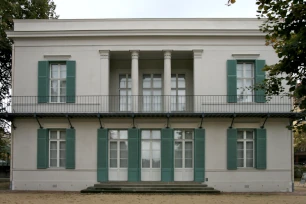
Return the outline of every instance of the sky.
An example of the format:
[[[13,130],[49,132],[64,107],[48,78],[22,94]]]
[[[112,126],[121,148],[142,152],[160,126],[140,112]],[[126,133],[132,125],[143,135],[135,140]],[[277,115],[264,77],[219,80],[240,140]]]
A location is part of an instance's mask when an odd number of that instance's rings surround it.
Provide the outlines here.
[[[256,18],[256,13],[257,7],[254,0],[239,0],[234,4],[230,6],[226,6],[227,0],[54,0],[57,7],[55,12],[60,15],[59,19],[79,19],[102,18],[232,18],[237,17]]]

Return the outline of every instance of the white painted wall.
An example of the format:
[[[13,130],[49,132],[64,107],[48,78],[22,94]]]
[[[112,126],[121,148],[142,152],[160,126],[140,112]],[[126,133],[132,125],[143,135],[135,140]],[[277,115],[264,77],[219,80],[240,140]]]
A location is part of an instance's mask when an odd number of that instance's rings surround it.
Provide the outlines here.
[[[268,119],[266,124],[267,134],[267,170],[247,169],[227,170],[226,163],[226,144],[227,138],[226,133],[231,121],[230,119],[204,119],[203,126],[206,130],[205,153],[205,177],[209,180],[205,183],[222,191],[291,191],[291,151],[290,147],[291,143],[291,138],[290,131],[285,128],[288,123],[288,119]],[[99,128],[99,123],[97,119],[85,118],[87,119],[72,119],[71,121],[76,130],[76,170],[56,169],[46,169],[40,170],[36,168],[37,144],[37,135],[38,123],[33,119],[16,119],[15,124],[17,129],[13,131],[13,163],[12,178],[13,190],[80,190],[97,183],[97,146],[96,142],[97,138],[97,128]],[[135,123],[138,128],[164,128],[166,125],[166,118],[149,119],[136,119]],[[187,123],[185,118],[172,118],[170,122],[171,127],[179,129],[188,128],[198,128],[201,119],[189,119]],[[104,127],[111,129],[120,128],[128,128],[132,127],[132,119],[102,119]],[[235,128],[259,128],[263,121],[261,118],[245,119],[236,118],[234,125]],[[64,119],[48,119],[44,118],[40,120],[44,128],[69,128],[68,121]]]

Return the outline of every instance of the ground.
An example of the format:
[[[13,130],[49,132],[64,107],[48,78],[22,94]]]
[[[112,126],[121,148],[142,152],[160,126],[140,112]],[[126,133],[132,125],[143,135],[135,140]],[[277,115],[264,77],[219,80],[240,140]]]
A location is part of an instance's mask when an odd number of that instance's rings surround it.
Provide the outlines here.
[[[12,191],[6,190],[9,184],[7,183],[0,183],[0,204],[12,204],[10,203],[18,204],[59,204],[57,203],[66,204],[79,204],[83,203],[90,204],[100,203],[107,204],[136,204],[140,203],[145,204],[187,204],[185,203],[194,204],[220,204],[218,203],[226,204],[230,203],[239,204],[283,204],[306,204],[306,186],[297,186],[297,182],[295,187],[296,191],[292,193],[223,193],[220,195],[208,195],[192,194],[194,195],[183,194],[179,195],[175,194],[105,194],[81,194],[77,192],[40,192],[18,191]]]

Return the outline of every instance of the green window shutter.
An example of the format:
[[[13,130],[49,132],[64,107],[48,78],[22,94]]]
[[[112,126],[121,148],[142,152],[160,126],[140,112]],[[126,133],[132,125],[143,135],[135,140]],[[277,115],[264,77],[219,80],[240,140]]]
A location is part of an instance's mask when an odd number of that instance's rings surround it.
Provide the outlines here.
[[[128,129],[128,181],[134,182],[139,181],[140,181],[140,142],[139,129],[135,128],[130,128],[132,129]]]
[[[259,84],[263,82],[265,78],[265,73],[262,69],[264,68],[265,64],[265,60],[256,60],[255,63],[255,84]],[[255,102],[260,103],[264,103],[266,102],[265,97],[265,90],[261,89],[259,90],[255,90]]]
[[[107,182],[108,180],[108,129],[98,129],[97,132],[97,181],[100,182]]]
[[[66,169],[75,169],[75,129],[66,129]]]
[[[237,168],[237,129],[231,128],[232,129],[227,129],[227,169],[230,170],[236,170]]]
[[[169,182],[174,181],[174,132],[172,128],[166,128],[161,130],[161,181],[165,182]]]
[[[255,132],[255,168],[260,169],[266,169],[266,129],[256,129]]]
[[[49,90],[49,62],[47,61],[39,61],[38,64],[38,103],[46,103],[48,102]]]
[[[236,103],[237,101],[237,73],[236,69],[237,65],[237,61],[235,60],[227,60],[227,102],[230,103]]]
[[[194,138],[194,181],[199,182],[204,182],[205,174],[205,129],[195,129]]]
[[[66,102],[69,103],[75,103],[76,91],[76,62],[74,61],[67,61],[66,63],[67,69],[66,88],[66,92],[67,98]]]
[[[38,129],[37,132],[37,169],[44,169],[48,168],[49,164],[49,134],[48,129]]]

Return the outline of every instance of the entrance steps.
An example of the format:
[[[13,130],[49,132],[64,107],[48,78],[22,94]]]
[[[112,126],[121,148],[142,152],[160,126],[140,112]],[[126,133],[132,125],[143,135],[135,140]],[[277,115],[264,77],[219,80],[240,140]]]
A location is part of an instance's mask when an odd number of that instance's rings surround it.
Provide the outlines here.
[[[98,183],[93,186],[88,188],[81,191],[81,193],[203,193],[220,194],[220,191],[216,190],[211,187],[209,187],[205,184],[194,182],[107,182],[103,183]]]

